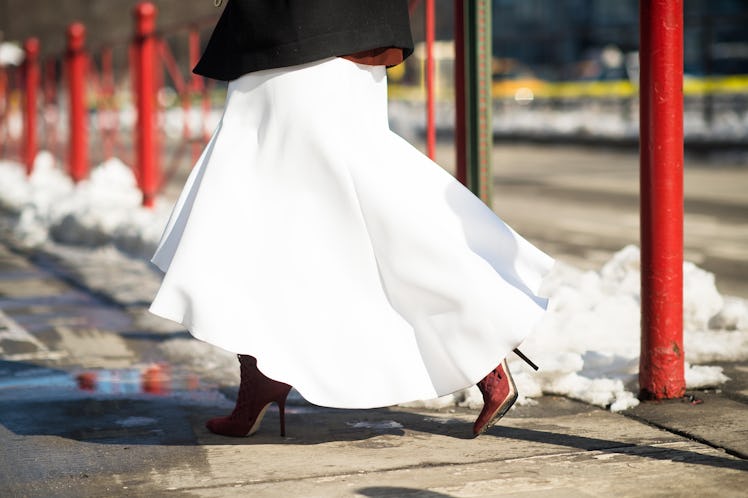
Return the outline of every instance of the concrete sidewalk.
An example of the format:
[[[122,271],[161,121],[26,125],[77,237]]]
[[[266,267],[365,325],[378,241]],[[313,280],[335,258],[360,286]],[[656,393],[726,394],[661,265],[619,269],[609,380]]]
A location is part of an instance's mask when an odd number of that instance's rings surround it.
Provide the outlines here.
[[[698,406],[679,402],[643,406],[641,421],[561,398],[543,397],[535,407],[518,407],[498,426],[476,440],[468,438],[475,413],[462,410],[430,411],[396,408],[372,410],[331,410],[302,405],[289,407],[287,438],[277,436],[277,412],[270,411],[259,434],[247,439],[226,438],[207,433],[202,424],[205,419],[228,410],[228,406],[209,406],[204,396],[184,392],[163,396],[127,395],[87,395],[57,386],[13,393],[4,388],[0,405],[0,439],[4,451],[0,464],[0,491],[3,496],[417,496],[677,496],[696,495],[742,496],[748,481],[748,462],[715,446],[727,446],[732,453],[745,451],[745,406],[725,408],[725,398],[715,397]],[[705,430],[700,441],[645,423],[650,417],[665,427],[694,421]]]
[[[475,413],[410,410],[398,408],[361,411],[324,409],[305,406],[290,407],[287,438],[277,436],[277,412],[269,412],[260,433],[248,439],[233,439],[212,435],[203,428],[202,421],[222,410],[174,397],[78,397],[47,391],[28,399],[3,398],[0,414],[3,455],[0,466],[2,496],[387,496],[452,497],[484,496],[743,496],[748,480],[748,462],[710,445],[629,418],[565,399],[544,396],[536,406],[517,408],[498,426],[476,440],[468,437]],[[725,425],[725,418],[706,403],[695,409],[704,424],[716,416],[722,419],[719,437],[734,437],[738,418]]]
[[[299,400],[287,409],[287,438],[279,437],[277,410],[270,410],[259,433],[250,438],[226,438],[211,434],[202,426],[207,418],[229,412],[233,404],[220,394],[233,387],[190,381],[190,372],[175,367],[167,389],[146,389],[142,379],[124,383],[130,366],[153,354],[154,344],[181,332],[164,330],[147,319],[145,295],[153,291],[125,284],[147,280],[136,277],[141,266],[96,266],[79,256],[14,250],[6,243],[0,245],[0,417],[0,496],[218,496],[368,496],[393,497],[538,496],[744,496],[748,481],[748,368],[739,364],[724,365],[732,380],[718,392],[693,392],[702,403],[690,399],[644,404],[622,415],[564,398],[545,396],[534,406],[517,407],[495,427],[476,440],[469,437],[476,411],[457,408],[438,410],[411,409],[337,410],[314,407]],[[99,371],[100,388],[87,391],[81,372]],[[110,388],[102,381],[105,372]]]

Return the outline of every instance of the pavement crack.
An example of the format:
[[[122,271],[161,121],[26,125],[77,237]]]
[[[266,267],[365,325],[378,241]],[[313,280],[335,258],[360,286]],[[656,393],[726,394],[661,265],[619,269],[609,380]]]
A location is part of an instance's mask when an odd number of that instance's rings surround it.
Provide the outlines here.
[[[628,418],[658,429],[684,438],[688,440],[702,444],[714,449],[722,451],[730,455],[744,460],[748,459],[748,454],[716,443],[705,438],[700,437],[694,434],[665,425],[631,413],[622,413],[622,415]]]
[[[626,444],[616,447],[571,451],[559,451],[524,457],[506,458],[493,458],[456,462],[445,461],[439,462],[422,462],[417,464],[387,467],[374,470],[366,470],[306,475],[287,478],[276,478],[252,480],[242,482],[234,481],[233,486],[253,486],[313,480],[325,480],[330,481],[348,478],[390,473],[395,472],[424,470],[428,469],[451,468],[496,463],[510,463],[558,458],[572,458],[579,455],[602,454],[611,453],[611,450],[622,450],[636,448],[636,444]],[[178,489],[184,491],[225,488],[226,483],[217,483],[201,486],[193,486]],[[626,454],[631,452],[621,451],[613,451],[613,453]]]

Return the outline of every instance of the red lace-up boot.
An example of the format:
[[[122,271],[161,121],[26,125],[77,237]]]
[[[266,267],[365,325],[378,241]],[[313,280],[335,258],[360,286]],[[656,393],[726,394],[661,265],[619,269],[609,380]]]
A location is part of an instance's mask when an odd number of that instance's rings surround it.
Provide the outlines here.
[[[250,436],[256,432],[269,405],[273,402],[278,403],[280,423],[281,436],[285,436],[285,401],[292,386],[270,379],[260,372],[257,368],[257,363],[254,357],[246,355],[238,355],[241,376],[240,385],[235,408],[230,415],[211,419],[206,423],[206,427],[213,433],[228,436]]]

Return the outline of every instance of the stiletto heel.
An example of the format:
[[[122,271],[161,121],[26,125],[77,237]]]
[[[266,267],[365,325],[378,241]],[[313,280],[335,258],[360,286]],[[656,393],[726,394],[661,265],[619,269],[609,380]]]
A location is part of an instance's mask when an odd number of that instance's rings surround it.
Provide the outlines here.
[[[526,356],[517,348],[516,348],[512,351],[532,368],[536,371],[538,371],[539,367]]]
[[[284,399],[278,401],[279,416],[280,422],[280,433],[281,437],[285,437],[285,402],[286,398],[284,395]]]
[[[238,355],[241,372],[240,386],[235,408],[229,416],[210,419],[205,426],[213,433],[229,436],[250,436],[258,430],[265,413],[270,404],[274,402],[278,404],[281,429],[281,436],[285,436],[285,401],[291,389],[290,385],[268,378],[257,369],[255,358],[245,355]]]

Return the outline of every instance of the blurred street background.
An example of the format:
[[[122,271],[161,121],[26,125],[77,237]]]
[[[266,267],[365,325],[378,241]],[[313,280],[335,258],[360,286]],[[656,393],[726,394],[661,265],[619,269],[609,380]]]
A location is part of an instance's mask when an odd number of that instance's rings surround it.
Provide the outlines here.
[[[495,142],[496,202],[501,203],[519,192],[530,174],[535,182],[546,181],[569,168],[584,168],[583,163],[606,165],[600,171],[628,184],[630,214],[635,217],[638,173],[638,1],[595,0],[497,0],[493,2],[493,123]],[[730,182],[737,192],[710,192],[710,196],[722,197],[724,206],[713,209],[687,195],[686,258],[718,274],[723,288],[744,297],[738,288],[748,272],[742,246],[733,243],[742,236],[745,212],[729,201],[741,199],[741,171],[748,163],[748,4],[738,0],[686,0],[684,4],[684,116],[686,169],[711,171],[687,182],[703,184],[703,177],[739,175]],[[3,42],[4,77],[0,81],[5,96],[0,123],[2,158],[19,160],[22,134],[20,63],[23,41],[32,36],[39,38],[44,92],[40,104],[39,147],[52,153],[56,167],[66,168],[69,135],[64,62],[67,25],[78,20],[86,27],[86,46],[91,55],[87,102],[89,125],[89,163],[95,166],[115,156],[131,167],[135,162],[133,140],[135,113],[128,54],[133,30],[133,1],[121,0],[94,3],[72,0],[53,5],[45,0],[0,0],[0,38]],[[165,47],[160,73],[162,180],[157,189],[168,198],[174,199],[220,115],[225,83],[191,78],[188,71],[195,52],[191,33],[204,45],[219,11],[210,0],[161,0],[154,3],[158,9],[158,31]],[[405,63],[390,70],[390,116],[392,129],[425,150],[424,5],[417,2],[411,19],[417,52]],[[437,163],[453,171],[454,91],[453,6],[451,0],[436,0],[436,91]],[[637,226],[632,226],[611,243],[594,243],[573,262],[591,269],[605,257],[591,254],[600,249],[607,255],[629,243],[637,244]],[[522,211],[522,221],[513,209],[496,204],[499,213],[523,232],[525,220],[537,217],[538,222],[548,218],[540,205]],[[713,231],[726,239],[717,243],[697,231],[713,222]],[[575,180],[577,189],[587,189],[592,179],[581,174]],[[549,238],[551,230],[533,230],[532,238]],[[566,242],[575,246],[573,235]]]

